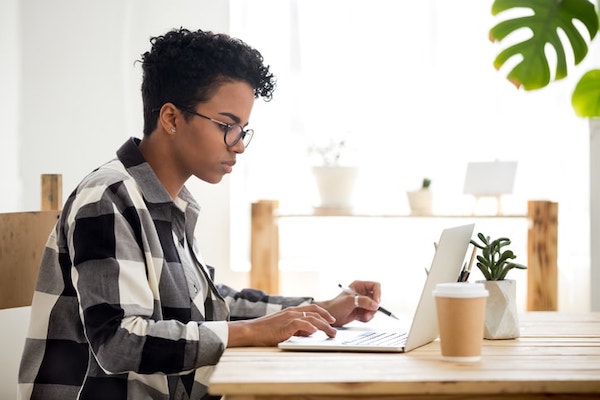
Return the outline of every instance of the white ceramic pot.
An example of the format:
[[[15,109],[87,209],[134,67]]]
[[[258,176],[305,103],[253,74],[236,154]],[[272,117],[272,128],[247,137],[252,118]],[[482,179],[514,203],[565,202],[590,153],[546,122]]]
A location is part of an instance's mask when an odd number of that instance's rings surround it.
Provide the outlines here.
[[[489,339],[513,339],[519,337],[520,335],[516,302],[516,280],[505,279],[500,281],[477,281],[484,284],[489,293],[486,306],[486,314],[485,321],[484,338]]]
[[[349,166],[314,166],[313,171],[316,181],[321,201],[320,206],[324,208],[341,209],[352,209],[352,199],[356,180],[358,176],[358,168]]]
[[[407,192],[407,196],[412,215],[424,215],[424,216],[432,214],[432,192],[428,189],[419,189],[421,190]]]

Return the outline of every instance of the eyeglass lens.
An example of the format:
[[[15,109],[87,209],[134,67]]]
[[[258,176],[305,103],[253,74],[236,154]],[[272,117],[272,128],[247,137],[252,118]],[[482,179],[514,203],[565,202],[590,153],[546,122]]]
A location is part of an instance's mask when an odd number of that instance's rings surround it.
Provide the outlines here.
[[[233,146],[241,140],[246,148],[249,144],[253,135],[253,130],[251,129],[244,130],[240,125],[235,124],[230,126],[225,135],[225,141],[228,146]]]

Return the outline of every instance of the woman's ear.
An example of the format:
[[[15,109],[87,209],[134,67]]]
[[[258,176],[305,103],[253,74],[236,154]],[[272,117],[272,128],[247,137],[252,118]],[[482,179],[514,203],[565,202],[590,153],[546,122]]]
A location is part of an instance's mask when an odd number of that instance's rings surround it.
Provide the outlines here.
[[[171,103],[164,103],[159,112],[158,123],[167,134],[173,134],[177,132],[177,115],[180,111]]]

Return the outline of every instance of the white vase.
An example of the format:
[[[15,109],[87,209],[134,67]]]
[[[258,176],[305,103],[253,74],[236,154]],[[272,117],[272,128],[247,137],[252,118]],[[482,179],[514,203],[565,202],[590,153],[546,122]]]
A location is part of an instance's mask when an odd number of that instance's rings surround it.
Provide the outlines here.
[[[356,180],[358,176],[358,168],[350,166],[314,166],[313,171],[316,180],[320,198],[320,207],[327,208],[345,210],[351,210],[352,206],[352,199]]]
[[[486,312],[484,334],[484,339],[513,339],[519,337],[520,333],[516,303],[516,280],[505,279],[498,281],[477,281],[484,284],[489,293],[486,305]]]
[[[428,189],[419,189],[421,190],[411,191],[407,192],[407,196],[412,215],[421,215],[426,216],[432,214],[432,192]]]

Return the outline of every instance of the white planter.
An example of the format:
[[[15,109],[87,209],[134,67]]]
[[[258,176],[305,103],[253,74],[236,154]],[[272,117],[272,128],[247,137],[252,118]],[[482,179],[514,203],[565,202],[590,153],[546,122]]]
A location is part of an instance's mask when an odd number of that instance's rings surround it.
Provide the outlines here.
[[[432,192],[428,189],[419,189],[421,190],[407,192],[407,196],[412,215],[432,215]]]
[[[484,338],[489,339],[513,339],[519,337],[520,333],[516,303],[516,280],[505,279],[500,281],[477,281],[484,284],[489,293],[486,305],[486,314],[485,321]]]
[[[352,209],[352,199],[356,180],[358,176],[358,168],[347,166],[314,166],[313,171],[316,181],[321,201],[319,207],[335,209]]]

